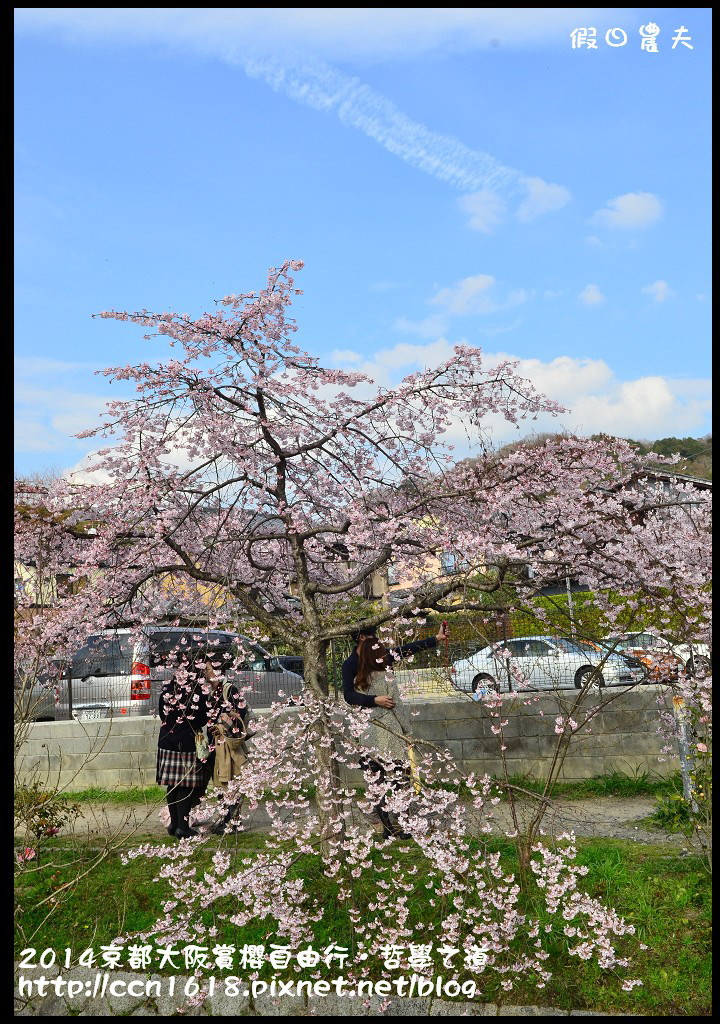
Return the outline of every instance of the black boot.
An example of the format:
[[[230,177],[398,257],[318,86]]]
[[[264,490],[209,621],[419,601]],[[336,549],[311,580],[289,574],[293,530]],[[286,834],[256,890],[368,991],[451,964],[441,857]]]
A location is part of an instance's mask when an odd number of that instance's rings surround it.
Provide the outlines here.
[[[177,791],[177,787],[167,787],[166,799],[170,816],[170,823],[166,830],[170,836],[174,836],[178,825],[178,806],[177,802],[178,798]]]
[[[385,811],[378,807],[377,811],[383,826],[383,838],[387,840],[391,838],[406,839],[412,839],[411,835],[392,822],[389,814]]]
[[[235,819],[239,818],[241,803],[231,805],[222,819],[210,829],[210,833],[217,835],[223,835],[230,831],[236,831],[229,827]]]
[[[189,825],[189,815],[194,805],[194,800],[195,790],[184,787],[177,787],[176,792],[178,793],[177,808],[177,825],[175,831],[175,837],[181,839],[187,838],[198,835],[197,831]]]

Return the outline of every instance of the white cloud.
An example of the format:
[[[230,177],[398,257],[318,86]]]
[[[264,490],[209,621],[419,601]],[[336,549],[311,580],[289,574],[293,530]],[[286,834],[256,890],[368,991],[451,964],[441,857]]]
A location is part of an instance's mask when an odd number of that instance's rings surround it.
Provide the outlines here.
[[[532,358],[520,358],[516,373],[531,380],[542,393],[560,402],[569,410],[559,417],[539,417],[537,421],[520,421],[520,432],[500,416],[488,417],[487,428],[494,442],[502,443],[534,430],[539,432],[565,430],[586,435],[601,432],[630,437],[692,436],[706,427],[711,404],[711,383],[709,379],[678,380],[658,375],[622,380],[604,360],[560,356],[548,361]],[[354,367],[385,387],[394,386],[404,375],[452,359],[453,346],[445,337],[424,345],[403,343],[381,350]],[[458,455],[467,448],[466,426],[457,421],[446,438],[457,445]],[[506,359],[519,359],[511,353],[485,351],[485,366],[490,370]]]
[[[73,373],[77,371],[96,370],[101,368],[99,364],[91,362],[79,362],[65,361],[43,357],[29,356],[17,356],[14,362],[16,376],[22,378],[34,377],[46,374],[56,375]]]
[[[632,381],[619,382],[610,393],[598,395],[587,394],[574,408],[573,414],[577,416],[580,429],[586,433],[605,431],[623,436],[638,437],[666,436],[677,431],[688,432],[698,428],[704,415],[710,408],[709,381],[705,393],[705,398],[681,402],[677,388],[673,389],[671,381],[660,376],[648,376]]]
[[[487,305],[487,292],[495,283],[495,278],[490,275],[479,274],[462,279],[454,288],[443,288],[430,300],[430,304],[444,306],[450,313],[461,314],[473,312],[483,312]]]
[[[415,334],[421,337],[428,338],[436,338],[440,335],[445,334],[449,327],[450,319],[448,316],[437,314],[425,318],[419,321],[414,321],[404,316],[396,319],[393,325],[394,329],[406,333]]]
[[[506,308],[518,305],[523,304],[533,298],[536,292],[532,289],[519,288],[521,289],[516,289],[509,293],[507,299],[499,308]]]
[[[432,337],[433,329],[437,328],[436,334],[445,332],[449,323],[449,317],[461,315],[485,315],[523,304],[533,297],[534,292],[523,288],[513,290],[503,296],[498,294],[495,277],[485,274],[477,274],[463,279],[453,286],[442,288],[428,301],[430,305],[440,306],[446,310],[447,316],[430,317],[418,324],[414,324],[403,317],[395,326],[405,330],[413,329],[424,336]]]
[[[537,359],[521,359],[518,372],[532,380],[540,390],[564,404],[570,404],[575,401],[578,395],[606,389],[611,385],[613,374],[609,366],[602,359],[579,359],[568,356],[561,356],[547,362]],[[502,358],[517,358],[512,356],[501,353]]]
[[[666,281],[662,280],[658,280],[653,283],[641,289],[643,293],[649,295],[657,302],[661,303],[674,296],[675,294]]]
[[[333,363],[337,365],[350,364],[358,362],[362,359],[361,355],[352,350],[347,349],[341,350],[336,349],[331,352],[330,358]]]
[[[517,211],[516,217],[522,221],[528,221],[540,215],[561,209],[571,201],[572,197],[570,191],[563,186],[548,183],[537,177],[528,177],[523,181],[527,188],[528,195]]]
[[[35,420],[24,418],[16,418],[14,425],[14,441],[15,451],[23,453],[48,452],[60,450],[67,446],[67,440],[56,433],[50,433],[45,425]]]
[[[73,448],[84,447],[91,442],[76,440],[72,435],[97,426],[100,421],[100,414],[105,410],[106,399],[98,395],[73,390],[60,386],[37,388],[18,382],[15,389],[16,410],[15,433],[15,447],[18,452],[54,451],[69,447]]]
[[[657,222],[663,214],[663,204],[657,196],[648,192],[637,192],[624,194],[608,201],[605,208],[599,210],[593,215],[591,222],[607,227],[625,229],[646,228]]]
[[[490,233],[503,221],[506,207],[504,201],[490,189],[483,189],[477,192],[460,197],[459,205],[463,212],[469,215],[468,228],[486,233]]]
[[[468,315],[487,315],[522,305],[534,297],[534,291],[521,288],[499,294],[495,277],[485,274],[477,274],[463,279],[452,286],[440,288],[427,304],[441,307],[444,311],[416,321],[404,316],[397,318],[393,325],[394,329],[405,333],[414,334],[421,338],[436,339],[446,335],[454,317]],[[516,322],[508,326],[499,326],[487,329],[485,337],[515,329],[520,323]]]
[[[365,357],[362,362],[353,364],[353,370],[367,375],[380,386],[389,387],[398,382],[407,374],[416,370],[434,366],[451,358],[454,352],[454,346],[443,337],[426,344],[415,344],[407,342],[401,342],[391,347],[380,349],[370,357]],[[371,389],[365,384],[353,390],[354,397],[369,394]]]
[[[598,305],[605,301],[605,297],[596,284],[589,284],[579,293],[578,297],[583,304],[591,306]]]
[[[531,380],[541,393],[560,402],[569,410],[559,417],[547,416],[520,422],[518,429],[498,415],[487,417],[482,426],[494,443],[500,444],[533,431],[567,431],[587,435],[598,432],[638,438],[695,435],[707,429],[707,419],[711,404],[711,381],[703,379],[678,380],[658,375],[622,380],[603,359],[582,359],[564,355],[547,361],[535,358],[520,358],[504,351],[484,352],[484,365],[491,370],[507,359],[518,361],[517,374]],[[409,373],[451,360],[454,354],[454,345],[443,336],[425,344],[401,343],[380,350],[369,357],[350,349],[338,350],[332,355],[339,362],[345,361],[355,370],[367,375],[379,386],[392,387]],[[46,434],[43,424],[27,422],[23,437],[27,451],[60,451],[59,433]],[[467,424],[455,420],[445,440],[456,445],[456,455],[461,456],[468,451]],[[190,461],[179,442],[167,461],[186,468]],[[74,468],[80,472],[80,479],[89,479],[86,470],[93,457],[87,454]],[[355,398],[370,397],[375,388],[362,383],[352,392]],[[337,387],[324,389],[329,395],[336,393]]]
[[[15,359],[15,448],[19,453],[69,450],[83,450],[98,442],[73,438],[76,433],[98,426],[108,399],[122,397],[114,384],[112,396],[95,393],[83,389],[84,382],[95,383],[89,371],[98,369],[97,363],[64,361],[45,357],[28,356]],[[106,380],[100,387],[108,387]]]
[[[516,318],[515,320],[508,324],[491,327],[482,326],[482,334],[485,339],[512,332],[522,325],[524,319],[520,318]]]
[[[97,452],[99,447],[110,447],[111,443],[106,442],[99,446],[97,439],[93,439],[93,450],[88,452],[73,466],[64,472],[64,476],[76,483],[103,484],[112,482],[112,477],[106,469],[89,469],[98,459]],[[195,458],[191,458],[188,451],[182,442],[188,437],[186,433],[175,420],[178,428],[172,440],[168,446],[168,452],[159,457],[159,461],[169,468],[183,472],[188,470],[199,461]]]
[[[223,57],[249,47],[302,49],[332,60],[373,60],[417,56],[428,53],[466,52],[491,46],[512,49],[569,46],[569,34],[578,22],[578,9],[553,8],[415,8],[409,11],[403,8],[129,8],[15,8],[15,20],[18,31],[44,31],[75,40],[110,38],[117,41],[161,43]],[[582,9],[583,23],[612,23],[613,12],[629,17],[630,9]]]
[[[110,473],[104,469],[97,469],[89,472],[89,467],[97,460],[97,456],[93,453],[88,453],[77,463],[68,469],[64,471],[62,475],[67,479],[76,484],[102,485],[107,484],[113,485],[114,481]]]

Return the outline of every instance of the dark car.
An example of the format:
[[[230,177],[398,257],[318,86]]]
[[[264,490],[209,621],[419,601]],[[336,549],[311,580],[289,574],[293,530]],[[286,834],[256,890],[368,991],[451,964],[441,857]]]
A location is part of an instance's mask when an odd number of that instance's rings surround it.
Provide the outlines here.
[[[294,673],[304,678],[304,666],[302,657],[295,655],[276,655],[272,660],[278,663],[286,670]]]

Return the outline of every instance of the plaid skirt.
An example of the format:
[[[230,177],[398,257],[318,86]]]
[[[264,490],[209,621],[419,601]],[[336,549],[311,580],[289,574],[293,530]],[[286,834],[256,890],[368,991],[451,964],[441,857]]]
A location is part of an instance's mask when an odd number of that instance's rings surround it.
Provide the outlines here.
[[[190,752],[176,751],[158,748],[157,758],[156,781],[158,785],[167,786],[180,786],[193,789],[204,789],[208,781],[207,768],[198,760],[194,751]]]

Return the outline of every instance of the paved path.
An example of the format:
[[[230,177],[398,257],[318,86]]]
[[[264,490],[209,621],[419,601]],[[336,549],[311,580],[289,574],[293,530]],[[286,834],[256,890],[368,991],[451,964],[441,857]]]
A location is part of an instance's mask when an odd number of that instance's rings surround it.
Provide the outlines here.
[[[642,821],[652,812],[654,805],[652,798],[629,798],[598,797],[590,799],[558,801],[545,820],[543,827],[548,834],[572,830],[578,837],[615,838],[659,845],[670,844],[679,848],[688,848],[690,844],[685,836],[649,827]],[[166,837],[165,827],[159,816],[160,806],[155,804],[141,805],[126,805],[111,803],[89,803],[81,805],[83,817],[72,826],[63,828],[60,835],[73,833],[79,838],[94,839],[102,837],[123,838],[124,844],[149,837]],[[503,802],[494,809],[493,833],[503,834],[513,830],[513,822],[509,806]],[[270,828],[270,818],[261,807],[246,819],[243,830],[248,833],[264,832]],[[518,809],[521,819],[527,817],[533,805],[521,802]],[[364,815],[355,811],[356,820],[371,826],[369,819]]]

